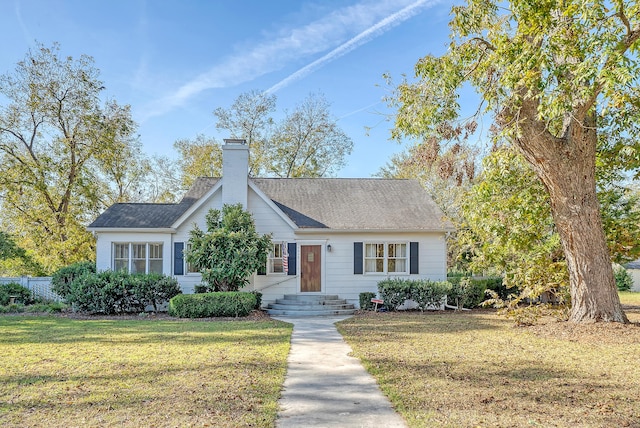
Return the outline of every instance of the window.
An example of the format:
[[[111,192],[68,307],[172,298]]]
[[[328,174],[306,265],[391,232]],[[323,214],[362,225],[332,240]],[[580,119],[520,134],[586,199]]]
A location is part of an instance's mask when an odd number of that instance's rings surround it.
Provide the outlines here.
[[[185,267],[185,271],[188,273],[200,273],[200,271],[195,268],[193,264],[187,262],[186,255],[184,258]],[[186,249],[188,252],[191,248],[191,244],[190,243],[186,243]]]
[[[125,270],[134,273],[163,273],[163,243],[113,243],[113,270]]]
[[[274,243],[271,251],[269,254],[267,264],[267,273],[271,274],[278,273],[284,273],[283,259],[284,251],[282,243]]]
[[[374,243],[372,244],[366,244],[365,251],[365,272],[372,273],[376,272],[380,273],[384,272],[384,244]]]
[[[407,273],[407,243],[366,243],[365,248],[364,260],[365,268],[365,273]]]

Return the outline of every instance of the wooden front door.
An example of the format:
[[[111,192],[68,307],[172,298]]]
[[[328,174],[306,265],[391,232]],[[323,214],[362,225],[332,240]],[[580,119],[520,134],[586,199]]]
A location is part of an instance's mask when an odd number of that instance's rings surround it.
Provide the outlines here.
[[[321,245],[301,245],[301,252],[300,268],[301,272],[301,292],[321,292]]]

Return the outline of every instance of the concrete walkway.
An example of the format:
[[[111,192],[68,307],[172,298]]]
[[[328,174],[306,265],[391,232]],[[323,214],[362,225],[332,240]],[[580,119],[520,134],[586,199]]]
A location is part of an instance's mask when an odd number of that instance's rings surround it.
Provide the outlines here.
[[[288,369],[280,402],[280,410],[276,424],[277,428],[302,427],[343,427],[347,428],[379,426],[389,428],[407,426],[403,419],[393,410],[389,401],[381,392],[377,384],[356,358],[347,356],[352,350],[337,331],[334,323],[349,317],[311,317],[305,318],[273,317],[294,324],[290,354],[288,358]]]

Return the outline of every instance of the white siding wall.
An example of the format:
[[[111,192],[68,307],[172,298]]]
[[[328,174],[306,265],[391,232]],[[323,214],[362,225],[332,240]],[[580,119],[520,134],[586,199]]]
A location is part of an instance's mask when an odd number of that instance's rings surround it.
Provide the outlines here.
[[[628,271],[631,275],[633,280],[633,284],[631,290],[632,291],[640,292],[640,270],[638,269],[628,269]]]
[[[129,233],[120,232],[116,233],[109,233],[101,232],[97,234],[96,253],[96,266],[98,271],[112,270],[112,244],[115,242],[123,243],[127,242],[148,243],[163,243],[163,273],[169,276],[172,272],[172,250],[171,235],[167,233],[145,233],[143,232]]]
[[[422,278],[434,280],[446,280],[446,246],[444,233],[365,233],[303,234],[297,235],[288,223],[252,190],[248,191],[248,209],[253,214],[257,231],[262,234],[271,233],[274,242],[298,242],[297,275],[274,274],[270,275],[254,275],[246,290],[257,290],[263,293],[263,305],[273,302],[285,294],[299,294],[299,262],[300,244],[321,244],[323,249],[323,281],[321,294],[336,294],[354,304],[359,304],[359,293],[366,291],[377,293],[377,282],[390,277]],[[160,242],[164,243],[163,258],[163,270],[165,274],[173,276],[174,242],[187,242],[194,223],[204,230],[206,214],[210,208],[220,209],[222,205],[221,192],[217,192],[211,199],[183,223],[173,235],[166,233],[99,233],[97,241],[97,266],[99,270],[112,269],[112,242]],[[419,242],[419,275],[354,274],[354,242]],[[195,285],[202,283],[200,274],[175,275],[184,293],[192,293]],[[328,243],[332,248],[331,252],[327,251]]]
[[[359,305],[359,293],[367,291],[377,293],[377,282],[389,278],[402,278],[440,280],[446,280],[446,246],[444,233],[397,234],[370,233],[366,234],[330,234],[326,243],[332,246],[331,252],[325,252],[325,281],[323,294],[336,294],[354,304]],[[415,275],[405,274],[354,274],[354,242],[419,242],[419,274]],[[303,239],[315,239],[311,236],[305,235]],[[318,235],[315,238],[320,239],[327,237]]]

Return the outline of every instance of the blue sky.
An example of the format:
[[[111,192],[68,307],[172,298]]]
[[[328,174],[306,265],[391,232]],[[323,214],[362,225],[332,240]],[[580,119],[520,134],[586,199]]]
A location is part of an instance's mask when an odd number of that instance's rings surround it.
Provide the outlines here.
[[[0,53],[0,74],[11,70],[38,41],[48,46],[57,41],[64,55],[79,56],[84,53],[93,57],[106,87],[105,96],[131,106],[145,151],[174,157],[173,144],[176,139],[192,138],[201,133],[220,139],[228,137],[216,131],[213,110],[217,107],[229,107],[239,94],[253,89],[273,91],[277,98],[278,113],[293,108],[311,93],[322,93],[331,104],[331,110],[341,127],[354,141],[354,149],[345,168],[337,174],[341,177],[367,177],[376,173],[401,146],[388,140],[390,124],[384,117],[390,113],[382,99],[388,92],[382,74],[389,73],[398,81],[402,74],[413,75],[413,66],[422,55],[444,53],[448,39],[448,22],[451,3],[437,0],[315,0],[287,1],[199,0],[1,0],[0,5],[0,38],[4,41]]]

